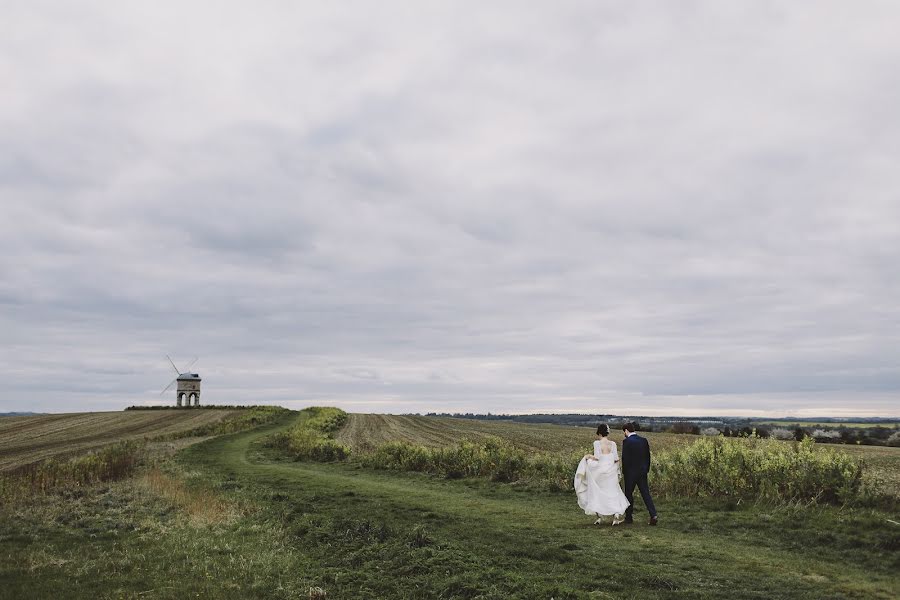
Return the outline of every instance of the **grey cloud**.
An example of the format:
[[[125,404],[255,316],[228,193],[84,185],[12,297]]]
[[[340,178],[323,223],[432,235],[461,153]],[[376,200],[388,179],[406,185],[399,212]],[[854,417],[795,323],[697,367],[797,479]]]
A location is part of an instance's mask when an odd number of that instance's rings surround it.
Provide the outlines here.
[[[17,5],[0,33],[0,65],[15,89],[0,101],[0,335],[0,410],[95,410],[154,400],[171,377],[163,354],[197,355],[209,402],[330,403],[356,410],[616,410],[639,412],[846,411],[897,414],[887,398],[898,391],[899,290],[893,263],[900,245],[900,204],[896,199],[900,86],[889,68],[900,56],[892,27],[900,13],[881,3],[819,3],[814,10],[768,4],[696,2],[676,9],[666,3],[564,3],[551,9],[501,5],[388,3],[379,7],[266,3],[253,7],[186,2],[176,17],[163,8],[89,2],[78,19],[52,4]]]

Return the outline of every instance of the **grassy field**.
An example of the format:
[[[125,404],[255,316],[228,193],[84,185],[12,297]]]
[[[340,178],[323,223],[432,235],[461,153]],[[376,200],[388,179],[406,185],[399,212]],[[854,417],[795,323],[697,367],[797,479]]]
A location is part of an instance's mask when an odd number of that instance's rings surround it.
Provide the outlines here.
[[[293,413],[280,416],[277,423],[244,433],[217,437],[184,449],[174,461],[125,481],[53,495],[0,510],[0,598],[339,598],[525,598],[593,598],[884,599],[900,597],[900,538],[895,515],[872,509],[843,509],[832,506],[743,506],[689,498],[659,502],[661,525],[648,527],[640,503],[631,528],[598,527],[577,508],[573,494],[476,479],[449,480],[420,474],[368,470],[353,463],[320,463],[286,460],[260,443],[267,436],[292,426],[301,416]],[[565,433],[554,437],[523,424],[518,437],[534,449],[544,448],[539,438],[568,449]],[[479,422],[450,420],[455,429]],[[352,418],[342,435],[355,437]]]
[[[240,412],[231,410],[173,410],[57,414],[0,418],[0,472],[53,457],[64,457],[79,454],[124,440],[160,437],[188,431],[206,425],[220,422]]]

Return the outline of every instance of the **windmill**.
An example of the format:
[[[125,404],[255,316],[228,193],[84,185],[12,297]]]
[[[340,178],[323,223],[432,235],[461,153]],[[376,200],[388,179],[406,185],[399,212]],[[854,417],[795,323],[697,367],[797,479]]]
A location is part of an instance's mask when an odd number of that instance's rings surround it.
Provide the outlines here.
[[[176,373],[176,378],[172,380],[160,394],[161,396],[172,387],[172,385],[177,383],[176,393],[177,407],[182,407],[183,403],[185,407],[195,406],[199,407],[201,377],[197,373],[193,373],[189,371],[193,364],[197,362],[198,358],[194,358],[188,365],[184,371],[180,371],[170,357],[166,356]]]

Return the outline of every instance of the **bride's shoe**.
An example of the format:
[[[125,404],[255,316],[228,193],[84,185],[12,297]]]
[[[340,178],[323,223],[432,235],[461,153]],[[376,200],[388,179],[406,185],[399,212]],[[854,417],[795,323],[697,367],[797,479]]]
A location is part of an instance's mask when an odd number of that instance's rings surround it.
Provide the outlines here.
[[[619,518],[619,515],[615,515],[611,524],[613,526],[615,526],[620,524],[625,520]]]
[[[603,523],[603,517],[600,517],[592,524],[597,525],[602,525]]]

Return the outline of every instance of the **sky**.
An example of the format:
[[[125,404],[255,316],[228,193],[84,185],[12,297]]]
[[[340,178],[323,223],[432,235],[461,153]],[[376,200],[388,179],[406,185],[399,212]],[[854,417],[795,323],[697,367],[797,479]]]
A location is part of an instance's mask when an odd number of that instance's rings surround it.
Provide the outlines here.
[[[204,404],[334,405],[353,412],[568,412],[646,415],[900,416],[900,38],[900,4],[892,1],[738,1],[380,2],[214,1],[149,2],[0,0],[0,411],[55,412],[118,410],[129,405],[175,403],[168,353],[181,368],[197,355]]]

